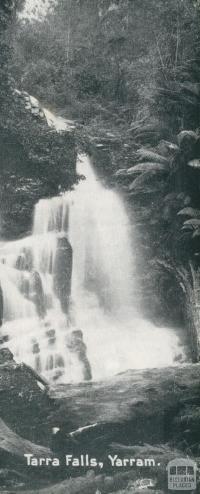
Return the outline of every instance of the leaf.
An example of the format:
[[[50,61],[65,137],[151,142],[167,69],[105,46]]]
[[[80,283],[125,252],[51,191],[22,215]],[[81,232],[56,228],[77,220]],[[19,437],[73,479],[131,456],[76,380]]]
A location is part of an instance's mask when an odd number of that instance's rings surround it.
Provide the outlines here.
[[[163,163],[168,164],[169,163],[168,159],[155,152],[154,151],[143,148],[142,148],[137,151],[138,160],[141,161],[148,161],[152,162]]]
[[[180,216],[187,216],[193,218],[200,218],[200,209],[195,209],[191,207],[186,207],[184,208],[177,213]]]
[[[187,226],[189,229],[198,229],[196,228],[200,227],[200,219],[194,218],[192,218],[184,222],[183,228],[186,228],[187,230]]]
[[[148,171],[144,173],[138,177],[133,181],[129,187],[129,191],[133,191],[139,189],[144,189],[144,192],[152,192],[152,185],[154,191],[155,187],[159,186],[161,181],[160,177],[156,171],[152,170],[153,171]]]
[[[128,169],[127,172],[128,175],[133,175],[139,173],[155,171],[167,173],[169,171],[166,166],[166,164],[162,163],[144,162],[145,163],[140,163]]]
[[[122,176],[123,177],[127,175],[127,169],[119,169],[118,171],[114,173],[114,176],[117,177],[121,177]]]

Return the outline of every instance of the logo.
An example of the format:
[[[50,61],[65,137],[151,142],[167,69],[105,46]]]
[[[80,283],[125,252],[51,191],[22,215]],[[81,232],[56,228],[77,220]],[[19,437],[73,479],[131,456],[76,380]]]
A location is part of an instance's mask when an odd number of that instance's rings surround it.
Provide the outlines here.
[[[188,459],[190,458],[185,458],[181,459],[177,458],[169,462],[166,469],[168,474],[168,489],[174,491],[191,491],[196,489],[196,479],[197,465],[195,461]]]

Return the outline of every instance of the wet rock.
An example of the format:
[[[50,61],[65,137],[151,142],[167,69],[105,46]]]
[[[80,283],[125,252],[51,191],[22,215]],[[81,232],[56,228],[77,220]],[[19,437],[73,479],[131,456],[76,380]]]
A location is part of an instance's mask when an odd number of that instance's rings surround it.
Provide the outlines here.
[[[33,354],[37,354],[40,353],[40,348],[38,342],[34,341],[33,344],[32,348],[32,352]]]
[[[55,360],[55,367],[65,368],[63,367],[65,366],[63,357],[60,355],[56,355]]]
[[[49,329],[51,330],[46,331],[46,335],[48,338],[48,343],[49,345],[53,345],[54,344],[56,340],[55,331],[54,329]]]
[[[56,370],[53,376],[53,381],[57,381],[59,378],[63,376],[63,371],[59,370]]]
[[[36,116],[40,116],[40,109],[38,108],[32,108],[31,111],[32,115]]]
[[[1,285],[0,286],[0,326],[2,326],[3,322],[3,291]]]
[[[43,318],[46,314],[46,310],[45,297],[41,278],[39,273],[35,271],[32,275],[31,277],[30,284],[30,299],[35,303],[37,311],[39,316]]]
[[[1,349],[0,350],[0,364],[6,364],[8,362],[14,361],[14,358],[12,352],[7,348],[3,348]]]
[[[22,294],[23,294],[25,298],[29,299],[30,289],[30,284],[29,280],[26,276],[27,273],[21,273],[20,286],[20,290]]]
[[[40,355],[38,354],[35,359],[35,368],[36,372],[40,374],[42,370],[42,366],[41,359]]]
[[[91,368],[89,361],[87,357],[87,348],[83,340],[83,334],[81,330],[74,330],[71,334],[69,339],[67,341],[67,346],[71,352],[75,352],[83,366],[83,376],[85,381],[88,381],[92,379],[92,375]]]
[[[66,236],[58,237],[57,248],[55,258],[53,273],[53,284],[55,293],[60,301],[63,312],[67,314],[69,306],[71,291],[71,287],[72,265],[72,248]]]
[[[33,256],[31,248],[25,247],[20,254],[17,259],[16,264],[16,269],[18,269],[22,271],[26,270],[30,272],[32,270],[33,266]]]
[[[32,340],[32,353],[35,355],[34,366],[35,371],[40,374],[42,370],[41,360],[40,353],[40,348],[39,344],[36,340]]]
[[[0,337],[0,345],[4,345],[3,344],[8,342],[9,340],[9,336],[8,335],[4,335]]]
[[[49,355],[47,358],[46,364],[46,368],[47,372],[49,370],[53,370],[54,366],[54,362],[53,355]]]

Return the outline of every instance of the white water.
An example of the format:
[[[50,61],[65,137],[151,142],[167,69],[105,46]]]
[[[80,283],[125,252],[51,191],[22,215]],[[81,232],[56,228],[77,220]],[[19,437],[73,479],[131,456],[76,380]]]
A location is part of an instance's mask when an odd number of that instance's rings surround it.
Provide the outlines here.
[[[87,364],[85,344],[87,348],[87,357],[91,367],[93,379],[103,379],[119,372],[132,368],[158,367],[172,365],[177,355],[184,352],[177,334],[173,329],[156,327],[151,323],[143,319],[136,306],[137,291],[131,229],[122,200],[116,192],[105,188],[97,178],[87,157],[82,155],[77,164],[77,172],[86,176],[73,191],[51,199],[41,199],[35,208],[32,236],[22,240],[1,245],[0,254],[0,276],[4,298],[5,318],[1,333],[10,339],[6,343],[19,361],[23,361],[34,367],[49,379],[58,379],[62,382],[82,381],[84,377]],[[57,242],[63,235],[67,237],[73,248],[73,263],[71,301],[69,309],[63,312],[60,301],[55,292],[53,278],[56,268]],[[43,288],[46,314],[38,315],[33,284],[33,271],[38,273]],[[73,337],[75,329],[83,332],[83,340],[78,339]]]

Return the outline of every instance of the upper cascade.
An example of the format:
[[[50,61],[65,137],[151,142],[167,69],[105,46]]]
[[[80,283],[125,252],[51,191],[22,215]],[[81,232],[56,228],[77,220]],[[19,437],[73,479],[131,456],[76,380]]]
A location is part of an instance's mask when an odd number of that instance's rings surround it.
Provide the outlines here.
[[[37,98],[34,97],[25,91],[21,91],[15,88],[14,93],[15,95],[24,100],[24,108],[31,113],[33,117],[38,118],[45,120],[46,124],[50,127],[54,128],[58,133],[63,132],[72,132],[75,128],[75,124],[73,120],[66,119],[58,115],[56,115],[46,108],[41,105]]]
[[[57,1],[58,0],[51,1],[53,0],[25,0],[25,4],[23,10],[20,12],[18,14],[19,19],[23,21],[39,21],[43,21],[49,11],[52,7],[52,5],[56,5]]]

